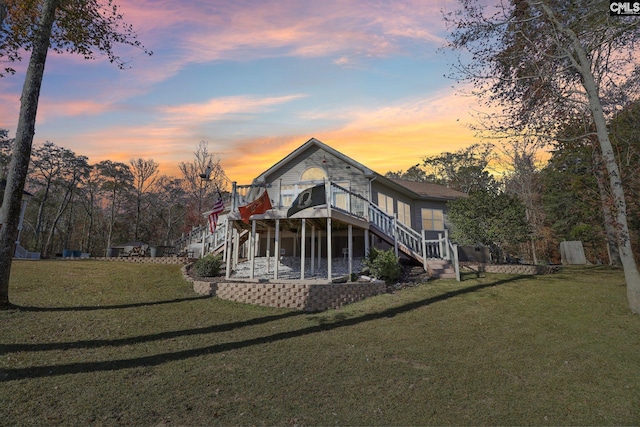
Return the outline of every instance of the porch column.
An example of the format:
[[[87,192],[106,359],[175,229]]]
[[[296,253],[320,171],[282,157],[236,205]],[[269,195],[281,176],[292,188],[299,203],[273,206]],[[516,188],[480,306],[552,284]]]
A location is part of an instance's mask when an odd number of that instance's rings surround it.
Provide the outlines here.
[[[271,230],[270,225],[267,230],[266,254],[266,264],[267,262],[266,272],[269,273],[270,271],[270,251],[271,241],[270,243],[271,235]]]
[[[426,234],[426,230],[422,228],[422,249],[423,263],[423,267],[425,271],[428,271],[427,258],[427,253]]]
[[[275,255],[274,277],[274,281],[278,279],[279,262],[280,244],[280,220],[276,218],[275,233],[274,249]]]
[[[327,217],[327,262],[328,280],[331,281],[332,277],[332,249],[331,245],[332,233],[332,222],[331,217]]]
[[[228,279],[230,278],[231,270],[231,259],[232,241],[231,243],[232,235],[232,228],[230,223],[227,219],[227,228],[225,231],[226,236],[225,243],[225,251],[226,265],[225,278]]]
[[[351,279],[353,271],[353,255],[352,240],[353,236],[352,227],[354,227],[350,224],[348,224],[348,268],[349,276],[348,281],[351,281]]]
[[[300,267],[301,275],[300,279],[304,281],[305,275],[305,268],[306,246],[306,219],[302,219],[301,222],[301,262]]]
[[[234,255],[233,264],[234,268],[236,267],[239,261],[240,243],[239,245],[240,239],[240,233],[236,230],[234,230]]]
[[[317,264],[318,272],[321,268],[321,246],[322,242],[321,235],[321,230],[319,227],[318,231],[317,246]]]
[[[201,258],[205,256],[207,254],[205,253],[206,247],[206,237],[207,233],[205,232],[208,230],[204,229],[202,233],[202,237],[201,254]]]
[[[310,259],[310,272],[311,276],[315,276],[315,227],[313,224],[311,227],[311,237],[310,244],[311,248]]]
[[[396,257],[400,256],[399,255],[398,240],[398,235],[397,214],[393,219],[393,223],[394,243],[394,248]]]
[[[252,221],[252,227],[249,242],[249,252],[248,256],[249,256],[251,261],[250,270],[250,279],[254,279],[255,265],[255,245],[256,225],[256,221],[254,218]]]
[[[364,256],[367,257],[369,253],[370,247],[369,229],[365,229],[364,232]]]
[[[227,253],[229,238],[229,232],[230,226],[228,218],[227,217],[225,228],[226,226],[224,233],[224,239],[223,244],[224,242],[223,257],[223,262],[227,263],[226,262],[227,258],[228,258]]]
[[[448,231],[446,228],[444,231],[445,235],[444,237],[445,241],[445,245],[446,251],[445,249],[446,255],[446,259],[448,260],[452,260],[452,255],[450,250],[449,241]],[[452,254],[457,257],[457,250],[455,254]]]

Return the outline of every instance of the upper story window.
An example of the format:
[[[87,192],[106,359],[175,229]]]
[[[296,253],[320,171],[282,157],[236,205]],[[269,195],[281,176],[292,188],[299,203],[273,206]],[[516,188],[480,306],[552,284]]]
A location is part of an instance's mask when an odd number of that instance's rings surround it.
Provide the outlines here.
[[[326,179],[327,175],[326,171],[322,168],[318,167],[310,167],[303,172],[301,176],[300,181],[321,181]]]
[[[378,193],[378,205],[381,210],[389,215],[394,216],[393,198],[384,194],[380,193]]]
[[[398,219],[401,223],[410,227],[411,227],[411,212],[410,205],[399,200],[398,200],[397,204],[398,210]]]

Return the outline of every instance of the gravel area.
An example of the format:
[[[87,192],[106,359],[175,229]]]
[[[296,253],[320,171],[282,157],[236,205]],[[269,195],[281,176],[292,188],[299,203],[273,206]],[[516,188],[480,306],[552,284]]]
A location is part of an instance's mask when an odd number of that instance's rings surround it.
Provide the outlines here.
[[[301,261],[299,257],[281,257],[278,273],[279,279],[299,279],[301,274],[300,265]],[[270,258],[270,268],[267,270],[267,261],[266,257],[257,257],[255,261],[254,270],[254,278],[273,278],[275,262],[274,257]],[[307,259],[305,265],[305,278],[315,278],[320,279],[327,278],[328,275],[326,259],[321,259],[319,268],[316,261],[314,276],[311,276],[311,271],[310,260]],[[348,260],[339,258],[341,259],[334,259],[332,265],[332,277],[335,278],[344,276],[349,274]],[[234,270],[232,278],[250,278],[251,262],[246,261],[238,264]],[[359,273],[362,269],[362,258],[353,258],[353,273]]]

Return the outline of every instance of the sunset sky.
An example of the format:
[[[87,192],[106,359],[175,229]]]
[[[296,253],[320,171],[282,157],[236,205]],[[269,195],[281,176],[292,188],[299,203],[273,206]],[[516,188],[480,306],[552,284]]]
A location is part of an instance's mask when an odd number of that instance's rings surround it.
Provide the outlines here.
[[[160,164],[162,173],[179,177],[178,162],[191,160],[200,140],[209,141],[209,150],[216,153],[229,179],[245,184],[312,137],[316,138],[378,172],[405,170],[427,155],[456,150],[479,141],[465,125],[472,122],[473,99],[457,94],[453,81],[444,76],[450,72],[453,54],[439,51],[446,33],[441,11],[453,9],[457,3],[446,0],[313,1],[309,0],[200,1],[196,0],[118,0],[125,18],[138,32],[140,41],[154,53],[149,57],[139,50],[120,47],[116,49],[130,68],[122,71],[102,57],[89,62],[76,55],[49,54],[40,100],[34,145],[49,141],[88,157],[91,164],[105,159],[127,162],[132,158],[151,158]],[[0,79],[0,127],[15,136],[21,90],[28,58],[23,60],[16,75]]]

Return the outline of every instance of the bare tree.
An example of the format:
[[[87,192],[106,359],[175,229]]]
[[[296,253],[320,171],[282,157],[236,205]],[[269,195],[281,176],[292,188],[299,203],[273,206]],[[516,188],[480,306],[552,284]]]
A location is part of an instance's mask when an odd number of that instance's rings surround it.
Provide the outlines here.
[[[537,163],[538,143],[527,139],[518,139],[510,141],[503,146],[502,151],[503,158],[508,161],[504,164],[506,173],[503,179],[506,192],[520,199],[524,205],[526,217],[532,232],[530,237],[531,259],[533,263],[537,264],[536,238],[542,225],[543,212],[541,202],[541,185],[538,174],[539,167]]]
[[[144,196],[153,185],[157,178],[159,164],[152,159],[145,159],[139,158],[130,160],[131,171],[133,175],[133,184],[135,195],[135,207],[134,240],[139,241],[139,234],[141,215],[143,209],[142,205]]]
[[[217,191],[226,189],[228,183],[228,179],[221,165],[220,160],[215,154],[208,151],[208,141],[200,141],[191,162],[182,162],[178,165],[183,176],[183,184],[191,200],[191,217],[192,225],[199,224],[204,221],[201,215],[204,212],[207,201],[211,201],[213,193]]]
[[[110,202],[110,209],[108,235],[106,246],[107,250],[111,247],[112,240],[119,204],[121,197],[124,193],[128,192],[132,185],[133,177],[129,166],[123,163],[106,160],[101,162],[96,165],[101,177],[100,180],[102,190],[109,194]]]
[[[589,116],[594,125],[608,177],[608,185],[612,195],[619,247],[626,280],[629,306],[633,312],[640,313],[640,277],[632,250],[627,219],[627,209],[620,171],[610,141],[606,115],[625,103],[636,94],[624,85],[625,76],[635,76],[640,66],[640,60],[635,53],[640,36],[640,20],[609,16],[607,0],[589,0],[582,2],[553,2],[549,0],[508,0],[489,7],[472,0],[459,0],[461,9],[444,17],[452,28],[449,46],[470,53],[458,66],[458,77],[474,85],[475,92],[491,106],[498,107],[498,113],[489,116],[488,126],[494,133],[534,135],[554,139],[559,128],[577,114]]]

